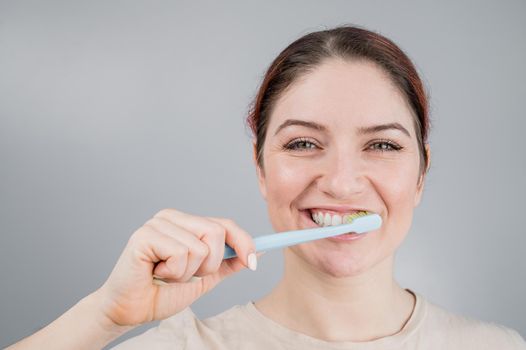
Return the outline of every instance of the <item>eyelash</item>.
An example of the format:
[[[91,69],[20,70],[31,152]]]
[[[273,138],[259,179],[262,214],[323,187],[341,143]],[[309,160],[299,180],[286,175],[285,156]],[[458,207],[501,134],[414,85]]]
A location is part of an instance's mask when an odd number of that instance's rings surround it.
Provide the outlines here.
[[[390,147],[390,149],[377,148],[373,149],[380,152],[391,151],[400,151],[403,147],[394,142],[390,140],[387,140],[384,139],[380,140],[376,140],[367,146],[369,147],[379,145],[383,146]]]
[[[299,138],[291,141],[283,146],[284,149],[290,151],[306,151],[313,148],[313,147],[306,147],[308,148],[303,147],[299,147],[300,144],[307,144],[314,145],[315,147],[319,147],[316,143],[311,141],[311,140],[304,138]]]
[[[371,149],[374,151],[385,152],[400,151],[403,147],[390,140],[376,140],[367,146],[370,150],[372,146],[376,147]],[[300,144],[309,144],[314,146],[319,147],[316,143],[308,139],[304,138],[300,138],[291,141],[283,146],[283,149],[290,151],[307,151],[313,148],[315,148],[311,146],[307,147],[299,147]],[[378,148],[375,146],[385,147],[387,148]]]

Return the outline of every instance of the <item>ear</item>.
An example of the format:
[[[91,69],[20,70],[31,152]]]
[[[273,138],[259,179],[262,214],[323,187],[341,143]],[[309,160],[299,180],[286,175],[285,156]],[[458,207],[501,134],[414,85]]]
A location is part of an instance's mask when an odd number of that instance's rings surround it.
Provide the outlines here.
[[[267,197],[267,192],[265,178],[264,169],[262,169],[258,163],[257,158],[257,148],[255,142],[253,144],[253,161],[256,168],[257,175],[258,179],[258,185],[262,196],[266,201]]]
[[[414,205],[415,207],[419,205],[423,193],[425,178],[425,173],[426,175],[429,170],[431,161],[431,154],[429,144],[425,144],[424,146],[427,157],[427,161],[426,168],[424,173],[420,174],[419,179],[417,185],[417,190],[415,196],[415,200]]]

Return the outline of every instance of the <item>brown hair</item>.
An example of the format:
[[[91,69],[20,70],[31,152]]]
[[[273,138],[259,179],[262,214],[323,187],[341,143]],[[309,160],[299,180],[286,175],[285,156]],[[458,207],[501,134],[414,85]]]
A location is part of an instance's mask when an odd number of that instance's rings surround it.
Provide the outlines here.
[[[263,170],[263,146],[272,109],[280,96],[291,84],[301,76],[313,70],[325,60],[331,58],[342,58],[348,60],[367,60],[375,63],[386,71],[405,97],[414,114],[414,123],[420,154],[420,169],[424,174],[429,161],[424,146],[427,142],[427,138],[430,125],[428,113],[428,99],[422,82],[413,64],[406,54],[394,43],[380,34],[359,27],[346,25],[327,30],[312,32],[296,40],[283,50],[273,61],[267,71],[257,94],[250,107],[247,122],[255,138],[256,158],[257,163]]]

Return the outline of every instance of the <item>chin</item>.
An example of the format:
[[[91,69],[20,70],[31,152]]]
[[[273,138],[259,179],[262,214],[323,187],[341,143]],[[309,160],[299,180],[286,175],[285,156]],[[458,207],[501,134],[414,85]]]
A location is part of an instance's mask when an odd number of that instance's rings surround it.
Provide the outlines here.
[[[305,247],[296,247],[296,249],[292,249],[303,261],[318,271],[326,275],[337,278],[349,277],[359,275],[368,269],[370,264],[368,264],[364,256],[358,256],[349,251],[342,250],[338,251],[322,249],[321,247],[308,247],[312,249]]]
[[[368,268],[363,261],[356,261],[350,258],[338,258],[334,256],[330,256],[323,260],[317,262],[317,268],[326,274],[336,278],[339,278],[355,276],[360,274]]]

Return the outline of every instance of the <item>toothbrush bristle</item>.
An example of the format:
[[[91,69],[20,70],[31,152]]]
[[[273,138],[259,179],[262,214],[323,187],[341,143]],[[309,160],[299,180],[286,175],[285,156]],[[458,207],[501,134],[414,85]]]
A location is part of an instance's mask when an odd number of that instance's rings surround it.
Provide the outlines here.
[[[358,218],[359,217],[365,216],[370,214],[369,212],[365,211],[361,211],[352,214],[345,217],[345,222],[343,223],[347,224],[352,223],[354,219]]]

